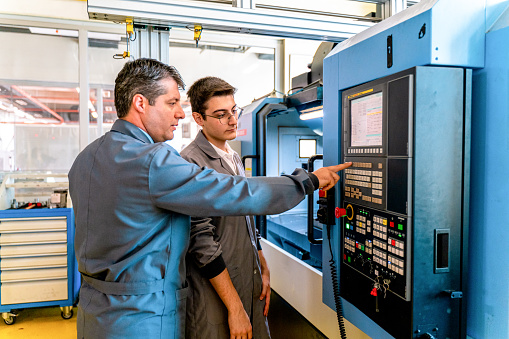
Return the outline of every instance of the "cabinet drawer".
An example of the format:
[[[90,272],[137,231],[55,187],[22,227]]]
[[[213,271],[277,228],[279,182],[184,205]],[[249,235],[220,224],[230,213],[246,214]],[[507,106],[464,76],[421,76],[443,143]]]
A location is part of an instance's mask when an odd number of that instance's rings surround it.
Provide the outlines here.
[[[0,245],[18,245],[52,243],[61,243],[67,241],[67,235],[66,231],[60,231],[56,232],[52,232],[30,233],[14,233],[0,234]]]
[[[10,258],[4,259],[3,257],[0,263],[0,269],[2,270],[1,274],[3,275],[6,270],[23,269],[42,268],[46,268],[67,267],[67,255],[61,255],[59,256],[49,256],[21,258]]]
[[[47,301],[64,300],[68,299],[68,284],[67,279],[58,279],[54,280],[41,281],[27,282],[1,283],[0,293],[1,305],[18,304],[23,303],[42,302]]]
[[[0,218],[0,233],[35,232],[39,231],[60,230],[67,230],[67,217],[38,217],[36,218]]]
[[[28,281],[35,281],[57,279],[67,279],[67,268],[51,268],[45,269],[39,268],[37,269],[26,269],[14,270],[2,271],[0,277],[0,281],[3,285],[3,283],[21,282]]]
[[[15,257],[25,257],[45,255],[67,255],[67,243],[62,243],[60,244],[38,245],[26,245],[0,246],[0,259]]]

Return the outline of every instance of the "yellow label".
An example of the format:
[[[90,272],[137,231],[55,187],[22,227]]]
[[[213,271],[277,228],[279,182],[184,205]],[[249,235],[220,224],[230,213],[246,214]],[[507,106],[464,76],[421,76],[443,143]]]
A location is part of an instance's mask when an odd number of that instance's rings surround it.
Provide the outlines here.
[[[373,89],[369,89],[358,93],[353,94],[348,96],[348,99],[354,98],[362,95],[368,93],[373,92]]]

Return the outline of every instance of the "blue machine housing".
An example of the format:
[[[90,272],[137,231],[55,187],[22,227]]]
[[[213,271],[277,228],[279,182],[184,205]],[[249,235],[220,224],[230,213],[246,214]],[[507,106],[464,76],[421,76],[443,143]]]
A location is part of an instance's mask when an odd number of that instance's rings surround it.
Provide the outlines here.
[[[484,67],[485,52],[484,48],[486,24],[485,5],[483,1],[470,1],[467,6],[462,0],[424,0],[410,8],[393,16],[345,41],[334,48],[324,61],[324,166],[334,165],[341,161],[342,106],[341,101],[342,91],[366,82],[381,78],[417,66],[445,66],[477,69]],[[370,336],[376,338],[392,338],[389,334],[351,304],[343,300],[344,317]],[[333,289],[329,267],[323,264],[323,301],[334,310]],[[333,253],[338,262],[341,252],[341,248],[338,221],[331,234]],[[328,240],[324,238],[323,255],[324,263],[330,259]],[[341,206],[340,192],[335,193],[336,206]]]
[[[413,67],[425,65],[444,66],[453,66],[469,68],[480,68],[484,66],[485,16],[485,7],[483,1],[470,1],[467,6],[462,0],[425,0],[391,17],[339,44],[324,60],[324,78],[332,75],[338,77],[338,89],[341,90]],[[392,66],[388,67],[388,37],[391,37],[392,45],[390,52],[392,56]],[[334,73],[328,72],[334,63],[337,68]],[[326,91],[324,96],[327,97],[331,88],[324,85]]]
[[[244,111],[239,120],[237,136],[236,140],[241,142],[241,152],[243,157],[247,156],[260,156],[259,150],[260,146],[258,141],[261,133],[258,128],[258,113],[268,105],[275,106],[281,104],[282,99],[278,98],[268,98],[259,99],[244,107]],[[258,157],[250,167],[246,168],[246,174],[247,176],[251,168],[251,176],[264,175],[259,173],[259,164],[260,158]],[[281,105],[282,108],[285,107]]]
[[[509,256],[509,235],[507,231],[507,224],[509,213],[507,193],[509,189],[509,94],[509,26],[509,2],[505,1],[487,9],[488,20],[492,17],[498,18],[486,35],[486,63],[484,68],[473,72],[473,80],[471,193],[469,267],[469,284],[467,317],[468,323],[467,332],[473,338],[509,338],[509,265],[505,259]]]

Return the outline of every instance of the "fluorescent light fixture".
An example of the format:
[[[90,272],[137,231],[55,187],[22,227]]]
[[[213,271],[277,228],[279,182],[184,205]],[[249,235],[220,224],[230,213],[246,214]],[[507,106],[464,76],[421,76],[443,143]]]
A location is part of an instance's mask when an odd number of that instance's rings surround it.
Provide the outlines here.
[[[55,35],[59,36],[74,37],[78,37],[78,31],[76,30],[55,29],[50,28],[30,27],[29,28],[30,32],[34,34]]]
[[[300,111],[300,116],[299,116],[301,120],[307,120],[324,117],[323,116],[323,105],[319,105],[321,106],[317,106],[305,109]]]
[[[121,39],[122,35],[109,33],[93,32],[88,32],[88,38],[91,39],[105,40],[114,41],[121,41]]]
[[[75,30],[55,29],[51,28],[29,27],[30,32],[34,34],[52,35],[70,37],[78,37],[78,32],[79,31]],[[122,35],[109,33],[95,32],[88,32],[88,38],[91,39],[105,40],[114,41],[121,41]]]
[[[300,114],[299,118],[302,120],[308,120],[318,118],[322,118],[323,116],[323,109],[318,109],[320,110],[317,110],[305,113]]]
[[[227,43],[211,42],[204,40],[200,40],[199,45],[200,46],[206,46],[204,45],[217,47],[232,48],[239,48],[243,47],[243,46],[237,43]],[[190,39],[186,39],[172,38],[170,37],[169,41],[170,43],[170,47],[172,47],[171,44],[172,42],[177,43],[191,44],[195,47],[195,41]]]

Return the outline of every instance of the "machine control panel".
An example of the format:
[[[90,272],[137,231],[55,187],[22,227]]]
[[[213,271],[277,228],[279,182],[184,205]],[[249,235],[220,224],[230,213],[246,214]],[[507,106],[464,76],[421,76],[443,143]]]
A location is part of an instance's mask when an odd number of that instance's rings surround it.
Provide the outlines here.
[[[460,294],[452,294],[462,289],[463,246],[468,229],[463,228],[465,203],[468,199],[462,176],[469,160],[465,147],[466,127],[470,119],[464,104],[467,100],[464,89],[470,87],[462,81],[469,78],[468,73],[454,68],[417,67],[378,79],[341,91],[341,157],[341,162],[354,162],[344,172],[338,207],[347,213],[339,222],[340,295],[395,338],[419,338],[431,325],[442,332],[440,338],[461,338],[458,318],[461,314]],[[455,159],[444,163],[436,159]]]
[[[385,282],[387,292],[391,292],[405,300],[410,300],[408,284],[410,283],[410,263],[408,259],[411,252],[409,234],[410,223],[407,218],[345,201],[344,206],[348,214],[342,219],[343,235],[343,263],[376,282]]]

